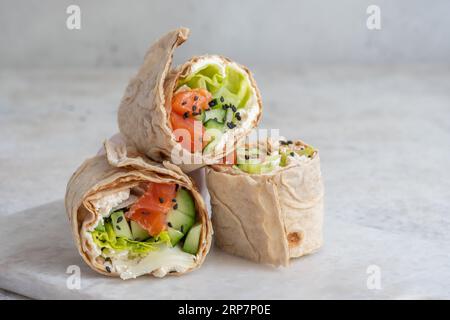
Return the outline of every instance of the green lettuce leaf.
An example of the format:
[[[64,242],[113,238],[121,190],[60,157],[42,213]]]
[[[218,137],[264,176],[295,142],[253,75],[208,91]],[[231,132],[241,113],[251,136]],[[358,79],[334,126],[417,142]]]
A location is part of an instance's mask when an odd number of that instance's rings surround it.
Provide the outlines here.
[[[231,66],[227,66],[225,69],[225,76],[222,75],[219,66],[215,64],[208,64],[194,73],[178,81],[178,88],[184,85],[186,85],[192,89],[201,88],[207,89],[218,102],[217,107],[221,107],[222,104],[232,104],[239,108],[245,108],[252,95],[252,90],[248,79],[241,71]],[[223,96],[224,102],[220,101]]]
[[[160,245],[165,244],[171,246],[170,238],[168,232],[166,231],[161,232],[158,236],[149,239],[145,241],[136,241],[128,239],[124,237],[117,237],[114,230],[113,225],[109,222],[104,222],[104,228],[98,228],[91,232],[93,239],[94,243],[98,245],[100,249],[112,249],[118,251],[128,250],[131,254],[142,255],[152,251],[157,251],[159,246]]]

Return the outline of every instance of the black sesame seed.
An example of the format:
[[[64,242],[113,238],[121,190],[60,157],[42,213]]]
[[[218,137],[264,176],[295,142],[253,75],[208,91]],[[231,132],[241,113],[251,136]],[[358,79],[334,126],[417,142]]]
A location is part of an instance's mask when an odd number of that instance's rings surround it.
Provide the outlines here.
[[[111,273],[111,270],[109,266],[106,266],[106,271],[109,273]]]
[[[287,142],[282,140],[280,140],[280,144],[283,145],[287,145]]]
[[[120,226],[118,224],[116,227],[117,230],[121,230]]]
[[[290,152],[290,156],[294,157],[292,156],[294,156],[294,152]]]
[[[222,107],[223,110],[227,110],[229,107],[229,105],[227,104],[223,104]]]
[[[184,225],[181,225],[180,230],[183,234]]]
[[[174,198],[173,197],[172,202],[177,202],[176,198]]]
[[[292,140],[288,140],[287,143],[288,144],[292,144],[293,143]]]
[[[239,121],[243,120],[241,118],[241,116],[239,112],[238,111],[235,115],[236,119]]]
[[[232,129],[237,126],[232,122],[227,122],[227,127],[230,129]]]
[[[225,101],[222,95],[220,98],[221,103],[222,102],[223,103]]]
[[[200,98],[198,96],[194,96],[194,101],[196,101]]]
[[[171,227],[172,227],[172,226],[171,222],[168,222],[168,226]]]
[[[123,216],[119,216],[117,219],[117,223],[119,223],[123,220]]]
[[[185,105],[188,103],[186,101],[181,101],[183,102],[180,104]]]
[[[184,120],[185,119],[189,117],[189,112],[185,112],[183,115]]]
[[[250,156],[249,158],[249,155],[245,155],[245,159],[248,160],[249,160]]]
[[[231,105],[231,108],[233,112],[236,112],[237,110],[237,108],[233,105]]]
[[[213,106],[217,105],[217,99],[214,99],[212,100],[207,104],[211,107],[215,107]]]
[[[160,197],[159,200],[160,203],[164,203],[164,198]]]
[[[196,105],[193,105],[192,108],[193,111],[196,111],[197,107]]]
[[[178,206],[177,202],[173,207],[174,210],[177,210]]]

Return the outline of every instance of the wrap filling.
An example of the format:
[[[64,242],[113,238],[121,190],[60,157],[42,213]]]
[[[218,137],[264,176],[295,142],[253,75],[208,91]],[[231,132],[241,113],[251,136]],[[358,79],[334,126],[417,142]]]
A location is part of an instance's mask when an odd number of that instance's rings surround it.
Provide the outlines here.
[[[98,262],[103,265],[106,272],[118,272],[123,279],[134,278],[141,275],[153,272],[157,276],[163,276],[170,271],[183,272],[194,267],[199,246],[202,225],[197,219],[195,203],[190,191],[174,183],[163,183],[145,182],[131,188],[113,193],[96,200],[91,201],[98,214],[97,220],[85,230],[84,235],[94,248],[93,258]]]

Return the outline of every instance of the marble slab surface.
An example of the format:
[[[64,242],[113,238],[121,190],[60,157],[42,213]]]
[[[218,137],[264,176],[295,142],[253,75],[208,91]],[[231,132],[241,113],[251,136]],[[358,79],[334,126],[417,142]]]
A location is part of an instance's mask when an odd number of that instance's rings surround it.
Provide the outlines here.
[[[42,299],[126,299],[299,299],[312,298],[325,299],[438,298],[450,298],[450,262],[448,258],[449,246],[444,242],[423,240],[403,235],[394,235],[379,230],[342,222],[333,218],[326,219],[326,245],[316,254],[295,260],[286,268],[276,268],[260,265],[228,255],[213,247],[201,269],[179,277],[160,278],[144,277],[127,281],[105,277],[97,274],[85,265],[75,249],[62,201],[58,201],[6,217],[0,217],[0,242],[9,244],[0,251],[0,286],[31,298]],[[66,272],[70,265],[79,266],[81,271],[81,289],[68,289],[67,284],[69,276]],[[379,269],[381,289],[367,289],[368,267],[374,265]]]

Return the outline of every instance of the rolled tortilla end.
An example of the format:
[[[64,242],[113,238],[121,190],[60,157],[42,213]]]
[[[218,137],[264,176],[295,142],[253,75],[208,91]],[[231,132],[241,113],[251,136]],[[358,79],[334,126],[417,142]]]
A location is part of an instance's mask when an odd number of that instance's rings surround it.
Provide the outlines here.
[[[134,278],[146,274],[162,277],[168,274],[173,275],[179,275],[193,270],[201,266],[210,248],[212,232],[212,226],[203,200],[195,185],[179,168],[168,162],[156,163],[148,160],[134,149],[123,145],[105,142],[105,153],[86,160],[72,176],[67,185],[65,204],[75,243],[79,253],[87,264],[95,271],[108,276],[120,277],[124,279]],[[104,219],[116,208],[120,209],[131,206],[139,197],[143,187],[149,183],[162,184],[174,184],[190,193],[195,206],[195,223],[201,226],[198,245],[196,252],[186,253],[181,247],[183,239],[178,245],[171,246],[169,241],[154,244],[147,240],[143,245],[128,241],[137,247],[137,253],[128,249],[107,248],[107,255],[94,239],[93,233]],[[112,240],[107,232],[101,235],[100,241]],[[123,246],[124,240],[117,238],[117,244]],[[143,253],[141,249],[151,247],[150,251]]]
[[[138,72],[130,81],[120,104],[118,114],[118,123],[120,131],[126,139],[127,143],[136,147],[138,151],[155,161],[169,160],[180,167],[185,172],[190,172],[211,163],[218,163],[225,156],[234,151],[235,144],[249,133],[260,122],[262,106],[260,93],[253,76],[247,68],[221,56],[213,55],[197,56],[192,58],[177,68],[172,68],[172,57],[176,48],[188,39],[189,30],[185,28],[180,28],[166,34],[150,47]],[[229,89],[226,93],[237,95],[250,101],[244,109],[237,117],[242,120],[223,125],[226,133],[221,136],[221,142],[212,150],[207,151],[205,146],[201,152],[195,152],[181,148],[180,138],[174,132],[171,121],[172,99],[176,91],[179,90],[181,80],[209,65],[210,63],[225,73],[226,68],[230,66],[235,69],[245,78],[251,92],[251,97],[245,95],[236,88]],[[224,75],[219,75],[213,79],[219,78]]]
[[[315,252],[323,245],[323,185],[321,175],[319,154],[316,150],[311,158],[302,157],[301,161],[293,161],[284,167],[279,167],[268,173],[260,174],[249,174],[236,169],[229,165],[214,165],[207,169],[206,180],[211,199],[212,215],[212,222],[215,232],[215,242],[217,246],[226,252],[258,262],[279,266],[287,266],[291,258],[299,257]],[[300,141],[295,141],[294,145],[306,147],[307,145]]]

